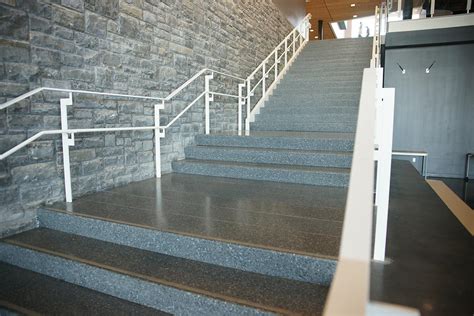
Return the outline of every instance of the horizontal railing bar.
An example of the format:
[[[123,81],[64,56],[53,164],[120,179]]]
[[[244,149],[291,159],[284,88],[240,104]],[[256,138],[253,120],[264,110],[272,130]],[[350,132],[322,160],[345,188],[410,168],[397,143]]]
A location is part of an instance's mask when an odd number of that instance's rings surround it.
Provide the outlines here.
[[[41,87],[42,88],[37,88],[26,93],[20,96],[6,102],[0,105],[0,110],[8,107],[16,103],[34,95],[42,91],[48,91],[63,92],[81,94],[90,94],[108,96],[118,97],[131,98],[142,99],[162,101],[164,98],[156,97],[142,96],[110,93],[90,91],[85,90],[63,89],[59,88]]]
[[[222,93],[214,92],[210,92],[210,94],[215,95],[229,97],[235,98],[239,98],[239,96],[238,95],[234,95]]]
[[[130,131],[139,131],[159,129],[163,129],[163,127],[157,126],[148,126],[144,127],[121,127],[99,128],[73,129],[61,130],[51,130],[43,131],[39,132],[0,155],[0,160],[2,160],[34,141],[39,138],[45,135],[51,135],[62,134],[66,133],[69,134],[88,133],[107,132]]]
[[[201,98],[207,93],[205,92],[203,92],[195,99],[181,112],[169,123],[163,128],[166,129],[168,128],[176,121],[191,107]]]
[[[8,101],[0,105],[0,110],[4,109],[16,103],[32,96],[40,92],[45,91],[49,91],[64,92],[78,94],[87,94],[117,97],[140,99],[146,100],[167,101],[171,100],[175,96],[195,80],[204,73],[208,71],[243,81],[246,80],[237,76],[236,76],[212,69],[204,68],[176,89],[166,97],[157,97],[134,95],[123,94],[83,90],[67,89],[46,87],[42,87],[34,89],[26,93]]]

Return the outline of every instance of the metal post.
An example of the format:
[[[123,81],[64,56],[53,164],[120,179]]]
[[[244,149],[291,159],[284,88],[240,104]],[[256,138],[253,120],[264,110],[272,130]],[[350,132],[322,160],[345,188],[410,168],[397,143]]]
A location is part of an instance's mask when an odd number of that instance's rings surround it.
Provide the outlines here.
[[[435,0],[431,0],[431,5],[430,10],[431,18],[434,17],[435,11]]]
[[[70,156],[69,147],[74,145],[74,135],[72,134],[70,139],[67,131],[62,134],[63,159],[64,175],[64,181],[66,202],[72,202],[71,174],[70,167]],[[69,93],[69,97],[60,99],[61,130],[68,130],[67,107],[73,104],[72,93]]]
[[[264,60],[262,67],[262,98],[264,99],[266,95],[266,62],[268,61]]]
[[[467,13],[471,13],[470,12],[472,5],[472,0],[467,0],[466,11]]]
[[[385,261],[386,238],[387,230],[390,183],[392,151],[393,128],[394,108],[394,89],[387,89],[377,88],[377,110],[381,113],[376,117],[381,120],[380,124],[375,124],[378,128],[377,134],[379,134],[378,141],[378,153],[377,157],[378,161],[377,167],[376,190],[376,194],[375,203],[377,212],[376,217],[374,252],[374,260]],[[378,67],[377,80],[381,88],[382,69]]]
[[[249,135],[250,129],[250,123],[249,118],[250,120],[251,102],[251,79],[249,78],[246,83],[247,85],[247,102],[246,121],[246,125],[245,129],[246,131],[246,135]]]
[[[285,54],[284,52],[285,58],[285,70],[287,65],[288,59],[288,38],[286,38],[285,41]]]
[[[213,78],[213,74],[209,75],[205,75],[205,91],[206,92],[205,97],[205,134],[209,134],[210,132],[210,117],[209,108],[210,102],[214,99],[210,92],[210,82]]]
[[[275,80],[275,82],[278,76],[278,49],[276,49],[275,52],[274,60],[275,76],[274,75]]]
[[[155,104],[154,111],[154,122],[155,128],[154,132],[155,140],[155,162],[156,178],[161,178],[161,143],[160,141],[161,135],[159,127],[160,125],[160,118],[159,111],[160,109],[164,109],[164,101],[165,103],[164,99],[161,104]]]
[[[296,50],[296,30],[294,30],[293,33],[293,53],[292,57],[294,57]]]
[[[245,84],[239,84],[238,87],[238,135],[241,136],[242,134],[242,106],[245,102],[243,98],[243,90],[245,86]]]

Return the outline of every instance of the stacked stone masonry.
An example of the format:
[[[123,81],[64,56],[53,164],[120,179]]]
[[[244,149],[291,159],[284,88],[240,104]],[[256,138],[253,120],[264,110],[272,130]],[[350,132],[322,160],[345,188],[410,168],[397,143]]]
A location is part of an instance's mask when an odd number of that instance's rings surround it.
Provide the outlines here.
[[[204,67],[211,68],[246,77],[261,61],[291,30],[291,26],[270,0],[106,0],[52,0],[48,1],[14,0],[0,0],[0,103],[36,88],[44,86],[163,97]],[[0,163],[0,236],[35,226],[35,209],[40,203],[64,200],[62,146],[58,135],[43,138]],[[152,132],[121,132],[76,135],[76,144],[71,149],[71,163],[73,194],[77,196],[154,176],[154,141]],[[153,125],[153,103],[116,98],[109,98],[75,94],[73,106],[68,109],[69,127],[107,127]],[[40,130],[60,128],[59,101],[66,94],[47,92],[35,96],[0,112],[0,153],[5,151]],[[161,146],[163,172],[171,172],[171,161],[184,158],[183,148],[193,142],[195,134],[203,132],[203,103],[199,102],[169,130]],[[211,108],[211,132],[236,130],[237,104],[235,99],[217,97]],[[162,111],[161,123],[166,124],[202,91],[204,83],[199,81],[184,91]],[[212,88],[237,94],[237,81],[216,76]]]

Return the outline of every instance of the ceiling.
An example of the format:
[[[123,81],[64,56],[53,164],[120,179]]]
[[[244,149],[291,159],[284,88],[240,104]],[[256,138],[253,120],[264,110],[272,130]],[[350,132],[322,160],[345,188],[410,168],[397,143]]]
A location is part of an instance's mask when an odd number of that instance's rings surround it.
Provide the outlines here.
[[[355,14],[359,17],[374,15],[375,5],[380,4],[380,0],[306,0],[306,12],[312,14],[311,24],[314,32],[310,33],[310,37],[313,41],[318,34],[318,20],[323,20],[323,27],[324,39],[336,38],[331,28],[329,23],[339,21],[352,19]],[[355,4],[355,7],[351,7],[351,4]]]

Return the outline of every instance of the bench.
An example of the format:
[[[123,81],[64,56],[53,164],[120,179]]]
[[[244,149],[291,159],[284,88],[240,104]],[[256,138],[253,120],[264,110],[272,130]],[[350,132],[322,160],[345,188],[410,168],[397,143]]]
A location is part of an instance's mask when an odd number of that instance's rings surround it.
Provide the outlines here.
[[[469,172],[470,160],[474,155],[474,153],[468,153],[466,154],[465,169],[465,180],[468,181],[469,181]]]
[[[422,157],[422,164],[421,173],[425,178],[426,180],[427,176],[427,164],[428,154],[427,152],[419,151],[407,151],[399,150],[396,150],[392,151],[392,156],[407,156]]]

